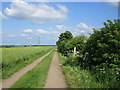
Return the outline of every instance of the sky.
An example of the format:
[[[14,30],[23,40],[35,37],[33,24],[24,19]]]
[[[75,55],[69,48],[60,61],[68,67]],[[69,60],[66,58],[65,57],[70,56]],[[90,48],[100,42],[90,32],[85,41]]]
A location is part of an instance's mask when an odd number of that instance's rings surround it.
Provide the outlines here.
[[[118,18],[118,10],[117,3],[113,2],[112,3],[110,2],[26,2],[22,0],[14,0],[16,1],[8,2],[4,2],[0,3],[1,8],[0,9],[0,20],[1,20],[0,24],[2,24],[2,31],[1,29],[0,34],[2,37],[2,42],[0,42],[0,44],[7,45],[37,45],[39,41],[40,45],[55,45],[57,40],[60,34],[66,31],[70,31],[73,35],[74,37],[82,34],[86,36],[87,37],[89,37],[89,33],[93,33],[93,29],[91,28],[95,28],[98,29],[104,26],[103,23],[104,21],[105,23],[107,19],[113,20]]]

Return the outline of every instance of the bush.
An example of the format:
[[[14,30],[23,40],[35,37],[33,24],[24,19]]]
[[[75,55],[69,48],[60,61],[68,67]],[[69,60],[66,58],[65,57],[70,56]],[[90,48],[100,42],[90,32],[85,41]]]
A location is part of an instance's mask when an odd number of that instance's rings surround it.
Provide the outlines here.
[[[119,22],[120,20],[114,20],[114,22],[113,22],[110,20],[108,20],[108,23],[104,23],[105,27],[104,27],[99,30],[94,29],[94,32],[87,41],[83,51],[84,57],[85,59],[89,64],[91,66],[101,65],[102,67],[117,68],[119,67],[120,69],[120,26]]]
[[[86,41],[86,37],[83,35],[75,37],[68,41],[65,45],[67,53],[67,55],[70,55],[70,53],[73,53],[73,50],[75,46],[78,53],[82,53],[81,52]]]

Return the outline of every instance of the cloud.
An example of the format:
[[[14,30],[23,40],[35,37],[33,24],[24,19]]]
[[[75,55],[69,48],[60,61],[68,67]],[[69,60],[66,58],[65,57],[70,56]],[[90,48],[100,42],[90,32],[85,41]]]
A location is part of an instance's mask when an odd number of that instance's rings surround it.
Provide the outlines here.
[[[1,35],[5,32],[0,31],[0,35]]]
[[[59,30],[63,31],[66,30],[70,30],[72,28],[68,27],[64,26],[66,25],[56,25],[47,29],[50,30]]]
[[[78,24],[76,29],[74,29],[74,33],[73,31],[74,36],[79,36],[77,35],[83,34],[88,36],[89,34],[87,33],[93,33],[93,29],[92,28],[94,27],[91,27],[84,23],[79,23],[81,24]]]
[[[36,35],[40,35],[38,34],[45,35],[53,36],[57,36],[61,33],[57,31],[48,31],[43,29],[39,29],[37,30],[36,31]]]
[[[9,37],[13,38],[14,37],[16,36],[14,35],[9,35]]]
[[[21,0],[14,0],[11,5],[10,8],[6,8],[4,11],[7,16],[11,18],[18,19],[26,20],[34,23],[38,23],[40,24],[47,23],[56,22],[60,22],[66,19],[67,17],[68,10],[65,6],[61,5],[56,6],[56,8],[47,4],[42,4],[44,3],[38,4],[34,4],[25,2]]]
[[[69,29],[65,26],[63,25],[62,25],[56,25],[55,28],[59,30]]]
[[[67,12],[68,14],[68,10],[65,6],[61,5],[58,5],[58,6],[62,11],[62,12],[66,14]]]
[[[21,36],[25,37],[29,35],[27,34],[20,34],[20,36]]]
[[[79,23],[81,24],[77,25],[77,29],[78,27],[77,31],[78,30],[81,32],[87,32],[92,33],[93,31],[92,27],[87,26],[85,23]]]
[[[86,32],[82,30],[79,32],[83,33]]]
[[[32,37],[27,37],[27,39],[32,39]]]
[[[32,33],[34,32],[30,29],[27,29],[22,32],[26,33]]]
[[[3,15],[3,14],[0,10],[0,19],[7,19],[7,17]]]
[[[36,33],[41,34],[50,34],[50,32],[42,29],[38,29],[37,31],[36,29]]]

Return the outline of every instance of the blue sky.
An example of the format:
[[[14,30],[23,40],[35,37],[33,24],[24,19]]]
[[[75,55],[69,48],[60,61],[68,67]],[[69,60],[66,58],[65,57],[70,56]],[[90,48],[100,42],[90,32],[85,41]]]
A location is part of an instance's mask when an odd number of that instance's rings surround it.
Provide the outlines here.
[[[108,19],[109,19],[113,20],[118,18],[118,11],[117,6],[114,6],[113,4],[106,2],[52,2],[42,3],[38,2],[36,3],[30,2],[32,3],[25,2],[21,0],[18,1],[20,1],[19,3],[15,2],[3,2],[2,5],[2,28],[2,32],[0,32],[3,38],[2,39],[2,44],[12,45],[15,44],[23,45],[32,44],[38,44],[38,37],[40,37],[40,44],[43,45],[55,45],[55,44],[58,39],[59,34],[67,30],[73,33],[73,36],[77,36],[78,35],[83,34],[88,37],[90,35],[87,33],[93,33],[92,28],[96,28],[98,29],[101,27],[103,27],[103,22],[104,22]]]

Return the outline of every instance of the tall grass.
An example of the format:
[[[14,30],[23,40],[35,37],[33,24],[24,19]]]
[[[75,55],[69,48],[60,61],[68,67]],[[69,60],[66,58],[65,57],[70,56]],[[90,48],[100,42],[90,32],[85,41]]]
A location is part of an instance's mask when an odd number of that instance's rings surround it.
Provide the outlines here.
[[[81,62],[77,61],[77,58],[72,56],[68,57],[67,58],[63,56],[59,53],[59,57],[62,63],[63,67],[63,71],[65,75],[66,79],[66,81],[68,85],[69,88],[120,88],[120,82],[118,77],[119,75],[117,77],[117,74],[119,74],[118,71],[116,75],[116,72],[114,70],[108,69],[105,70],[101,72],[102,71],[99,71],[91,70],[80,67],[80,64],[77,64]]]
[[[45,46],[47,47],[25,47],[9,48],[3,48],[2,51],[2,78],[4,79],[9,77],[14,73],[27,65],[31,63],[38,58],[42,56],[51,50],[53,47],[49,46]]]
[[[17,81],[11,88],[43,88],[43,87],[45,83],[45,79],[46,81],[47,76],[51,61],[53,57],[54,51],[52,51],[49,55],[44,58],[37,66],[30,71],[28,72]]]

